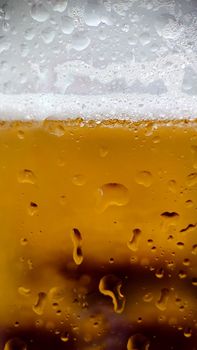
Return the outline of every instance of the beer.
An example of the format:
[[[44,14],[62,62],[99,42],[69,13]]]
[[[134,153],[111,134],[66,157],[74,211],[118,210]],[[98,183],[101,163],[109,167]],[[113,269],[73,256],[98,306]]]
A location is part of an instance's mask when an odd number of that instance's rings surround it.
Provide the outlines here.
[[[19,349],[120,349],[174,349],[195,350],[197,345],[196,300],[197,272],[196,265],[197,243],[196,239],[197,227],[196,215],[197,205],[197,120],[135,121],[106,120],[101,122],[76,120],[51,120],[28,122],[2,122],[0,130],[1,242],[0,255],[1,265],[0,312],[1,348],[6,350]]]
[[[197,350],[197,89],[197,23],[196,0],[0,0],[0,229],[0,350]]]

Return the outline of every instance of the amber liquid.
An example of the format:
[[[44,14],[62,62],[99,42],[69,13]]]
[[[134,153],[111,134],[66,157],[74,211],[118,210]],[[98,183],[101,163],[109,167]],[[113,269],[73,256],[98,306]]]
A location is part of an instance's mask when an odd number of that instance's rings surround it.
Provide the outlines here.
[[[104,121],[100,123],[76,120],[71,121],[19,122],[2,122],[0,128],[0,187],[1,199],[0,222],[1,226],[0,249],[0,349],[9,350],[93,350],[197,350],[197,313],[196,309],[197,287],[197,121],[133,122]]]

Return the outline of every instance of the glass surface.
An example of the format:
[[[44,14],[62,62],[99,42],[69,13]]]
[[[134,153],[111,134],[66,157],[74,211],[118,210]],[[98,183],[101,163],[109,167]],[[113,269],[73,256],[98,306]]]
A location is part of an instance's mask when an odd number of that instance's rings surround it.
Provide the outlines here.
[[[8,0],[0,1],[0,228],[0,350],[197,350],[197,121],[196,117],[197,107],[197,9],[195,0]]]

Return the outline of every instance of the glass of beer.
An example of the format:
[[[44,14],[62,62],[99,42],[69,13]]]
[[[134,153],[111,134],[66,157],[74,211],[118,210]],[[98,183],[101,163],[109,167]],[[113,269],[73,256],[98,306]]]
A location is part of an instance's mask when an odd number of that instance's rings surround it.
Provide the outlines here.
[[[0,186],[1,199],[0,222],[0,350],[197,350],[197,63],[197,13],[196,0],[16,0],[0,1]]]

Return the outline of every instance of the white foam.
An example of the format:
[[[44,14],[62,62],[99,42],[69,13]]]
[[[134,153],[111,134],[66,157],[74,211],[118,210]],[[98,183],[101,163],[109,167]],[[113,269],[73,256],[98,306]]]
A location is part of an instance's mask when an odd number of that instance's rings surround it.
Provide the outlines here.
[[[190,96],[183,94],[180,96],[173,95],[157,97],[144,94],[140,95],[136,94],[116,94],[112,96],[86,96],[78,96],[74,95],[68,96],[64,96],[56,94],[35,94],[13,95],[6,95],[0,94],[0,119],[16,120],[20,119],[27,120],[33,119],[40,120],[44,120],[45,118],[56,119],[76,118],[81,117],[85,119],[99,119],[97,120],[112,118],[138,120],[142,119],[146,120],[153,119],[157,120],[168,119],[193,119],[197,118],[197,97]]]

